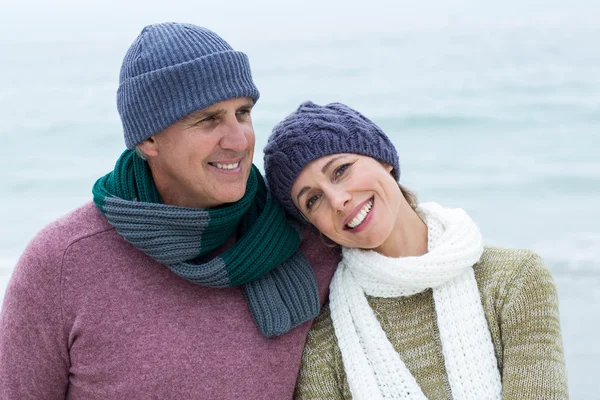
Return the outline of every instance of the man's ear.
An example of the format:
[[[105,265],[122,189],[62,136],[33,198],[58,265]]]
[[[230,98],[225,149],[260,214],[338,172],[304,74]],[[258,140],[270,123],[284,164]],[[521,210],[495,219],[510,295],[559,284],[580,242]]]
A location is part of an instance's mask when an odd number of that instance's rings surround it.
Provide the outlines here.
[[[141,142],[137,145],[142,152],[148,157],[154,157],[158,155],[158,144],[153,135],[151,137]]]

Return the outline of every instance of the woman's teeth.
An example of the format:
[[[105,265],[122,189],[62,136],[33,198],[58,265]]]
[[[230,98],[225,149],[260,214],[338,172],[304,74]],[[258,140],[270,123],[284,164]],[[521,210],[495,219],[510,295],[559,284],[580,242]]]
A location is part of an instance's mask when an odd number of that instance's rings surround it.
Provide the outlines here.
[[[215,163],[216,167],[221,169],[225,169],[229,170],[237,168],[239,166],[239,162],[232,164],[225,164]]]
[[[355,228],[362,223],[370,211],[372,207],[373,203],[373,199],[372,199],[367,203],[366,203],[364,207],[361,210],[347,225],[349,228],[353,229]]]

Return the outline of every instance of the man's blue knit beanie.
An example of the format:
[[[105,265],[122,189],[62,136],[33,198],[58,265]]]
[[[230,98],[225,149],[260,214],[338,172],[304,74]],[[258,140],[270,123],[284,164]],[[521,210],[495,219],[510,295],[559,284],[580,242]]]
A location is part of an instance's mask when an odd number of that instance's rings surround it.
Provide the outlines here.
[[[120,83],[117,93],[117,107],[123,124],[126,147],[132,149],[139,143],[164,129],[189,114],[224,100],[241,97],[249,97],[256,101],[259,97],[259,92],[253,82],[248,58],[244,53],[236,51],[222,38],[208,29],[190,24],[168,22],[146,26],[130,47],[124,58],[120,73]]]
[[[264,151],[264,166],[267,180],[272,194],[282,205],[287,212],[303,222],[305,221],[293,203],[291,196],[291,189],[300,172],[309,162],[324,156],[340,153],[353,153],[372,157],[393,167],[392,174],[397,181],[400,177],[400,169],[397,151],[385,133],[377,125],[357,111],[341,103],[333,103],[323,106],[308,101],[300,105],[298,109],[274,127]]]

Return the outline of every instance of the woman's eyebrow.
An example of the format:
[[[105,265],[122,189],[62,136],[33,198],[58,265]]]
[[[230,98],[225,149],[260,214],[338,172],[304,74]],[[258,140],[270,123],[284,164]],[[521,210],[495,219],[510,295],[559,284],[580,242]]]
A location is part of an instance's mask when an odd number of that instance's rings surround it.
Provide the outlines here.
[[[304,195],[310,188],[309,186],[304,186],[300,191],[297,196],[296,199],[298,204],[300,204],[300,197]]]
[[[335,157],[330,160],[322,167],[321,172],[325,175],[327,171],[334,162],[344,157],[344,155],[340,155],[340,156]],[[304,186],[299,192],[297,196],[296,197],[297,203],[300,204],[300,197],[306,193],[311,188],[308,186]]]
[[[345,157],[342,155],[335,157],[330,160],[325,164],[321,170],[321,171],[324,175],[328,169],[331,165],[333,163],[339,159]]]

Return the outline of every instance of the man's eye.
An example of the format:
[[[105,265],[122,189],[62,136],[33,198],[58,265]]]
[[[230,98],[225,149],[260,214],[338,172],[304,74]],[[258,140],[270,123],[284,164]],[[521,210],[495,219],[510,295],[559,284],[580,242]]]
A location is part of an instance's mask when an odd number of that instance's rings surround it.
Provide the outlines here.
[[[237,114],[238,118],[246,118],[250,116],[251,110],[252,109],[241,109],[239,110],[238,110],[236,114]]]
[[[214,124],[217,119],[215,116],[208,116],[203,118],[202,118],[193,123],[193,126],[200,126],[198,127],[207,126]]]

